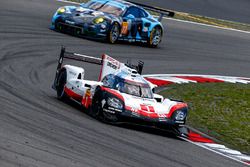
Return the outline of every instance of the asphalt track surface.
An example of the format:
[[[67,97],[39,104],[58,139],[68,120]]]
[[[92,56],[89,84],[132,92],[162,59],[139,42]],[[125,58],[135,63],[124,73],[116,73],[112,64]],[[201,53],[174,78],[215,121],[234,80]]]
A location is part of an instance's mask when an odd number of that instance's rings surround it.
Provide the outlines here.
[[[74,37],[49,30],[50,19],[53,13],[62,3],[49,0],[9,0],[0,2],[0,100],[0,167],[19,166],[38,166],[45,167],[58,166],[62,167],[89,166],[136,166],[201,167],[209,167],[213,166],[220,167],[236,167],[244,165],[201,148],[176,138],[171,134],[154,131],[149,129],[134,127],[121,127],[104,124],[92,118],[72,105],[66,104],[56,99],[56,93],[51,89],[60,48],[60,45],[65,45],[69,50],[94,56],[99,56],[104,52],[122,61],[129,59],[136,60],[140,59],[145,61],[145,74],[156,73],[188,73],[233,75],[250,77],[250,51],[249,47],[250,41],[250,34],[217,29],[185,23],[169,21],[163,41],[159,48],[154,49],[126,44],[119,44],[113,45]],[[99,70],[95,65],[85,65],[86,77],[93,80],[96,76]]]
[[[245,23],[250,23],[250,1],[248,0],[131,0],[131,1],[160,7],[174,10],[182,12],[185,12],[205,16],[222,19],[227,20],[235,21]]]

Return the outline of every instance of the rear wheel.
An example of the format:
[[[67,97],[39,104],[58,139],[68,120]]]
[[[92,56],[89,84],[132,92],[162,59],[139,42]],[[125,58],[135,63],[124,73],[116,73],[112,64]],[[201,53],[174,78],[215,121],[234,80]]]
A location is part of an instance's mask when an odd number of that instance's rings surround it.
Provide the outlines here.
[[[156,27],[154,27],[151,32],[150,35],[148,42],[149,47],[154,47],[154,48],[158,46],[161,41],[162,37],[162,29],[158,26]]]
[[[107,40],[108,42],[113,44],[114,43],[118,40],[120,33],[120,27],[118,23],[116,22],[112,24],[109,31],[108,30],[107,36]]]
[[[63,71],[60,71],[58,76],[56,89],[57,91],[57,98],[61,100],[65,100],[67,96],[65,92],[64,91],[65,83],[66,85],[67,75],[66,70],[61,70]]]

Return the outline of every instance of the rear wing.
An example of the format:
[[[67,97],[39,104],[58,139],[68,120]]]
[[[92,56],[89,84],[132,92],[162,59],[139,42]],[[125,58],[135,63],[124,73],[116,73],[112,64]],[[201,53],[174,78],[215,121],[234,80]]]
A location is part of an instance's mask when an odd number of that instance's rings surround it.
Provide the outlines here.
[[[155,12],[160,14],[159,19],[158,17],[158,21],[161,21],[164,15],[170,17],[174,17],[175,13],[174,11],[169,10],[158,7],[151,6],[135,2],[128,0],[126,0],[126,1],[142,7],[147,10]]]
[[[102,60],[101,58],[93,57],[89,56],[76,53],[71,52],[67,52],[65,46],[64,48],[62,45],[61,50],[58,62],[57,70],[60,70],[62,66],[64,58],[73,60],[86,62],[99,65],[102,65]]]
[[[62,46],[61,49],[60,55],[58,61],[54,83],[52,86],[53,89],[56,89],[56,84],[59,73],[62,67],[62,66],[64,59],[68,59],[85,62],[98,65],[102,65],[102,67],[99,78],[99,81],[106,75],[115,71],[116,70],[120,69],[125,64],[121,63],[120,62],[105,54],[102,55],[102,58],[99,58],[85,55],[71,52],[67,52],[65,47]],[[138,65],[126,64],[127,67],[135,69],[140,75],[142,72],[143,66],[143,62],[139,60]]]
[[[58,60],[58,64],[57,66],[55,78],[54,82],[52,86],[53,89],[56,89],[56,84],[57,80],[60,70],[62,67],[62,66],[64,59],[69,59],[79,61],[81,61],[94,64],[101,65],[103,64],[101,58],[93,57],[89,56],[76,53],[71,52],[67,52],[65,47],[63,46],[62,45],[60,55]]]

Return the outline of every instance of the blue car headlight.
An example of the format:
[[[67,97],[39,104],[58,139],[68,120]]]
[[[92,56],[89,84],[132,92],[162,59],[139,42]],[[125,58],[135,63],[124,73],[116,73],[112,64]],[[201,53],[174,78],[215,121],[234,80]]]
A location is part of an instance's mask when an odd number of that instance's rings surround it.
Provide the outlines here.
[[[104,22],[106,20],[102,17],[98,17],[94,19],[93,22],[95,24],[99,24]]]
[[[66,12],[66,8],[65,7],[61,7],[57,10],[57,14],[60,14],[58,15],[65,13]]]
[[[123,106],[122,102],[118,99],[113,97],[109,97],[107,101],[107,104],[112,107],[119,109],[122,109],[123,107]]]

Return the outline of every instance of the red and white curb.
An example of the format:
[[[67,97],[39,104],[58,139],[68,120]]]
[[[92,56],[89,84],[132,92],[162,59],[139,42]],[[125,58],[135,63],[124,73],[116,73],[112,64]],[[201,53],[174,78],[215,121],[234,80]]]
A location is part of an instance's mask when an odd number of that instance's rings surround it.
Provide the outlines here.
[[[235,83],[250,84],[250,78],[242,77],[223,76],[215,75],[203,75],[185,74],[154,74],[150,75],[143,75],[145,79],[158,86],[162,86],[170,84],[175,84],[194,83],[209,83],[222,82]]]
[[[180,137],[181,139],[196,145],[223,156],[239,162],[250,166],[250,156],[242,153],[236,150],[231,149],[221,144],[217,143],[211,139],[205,137],[200,134],[188,129],[188,133],[186,137]]]
[[[205,75],[183,74],[154,74],[152,75],[143,75],[145,79],[158,86],[162,86],[172,84],[176,84],[197,83],[221,83],[225,82],[229,83],[233,83],[250,84],[250,78],[242,77],[223,76],[215,75]],[[243,154],[240,152],[236,150],[231,149],[208,138],[200,134],[193,131],[188,128],[188,132],[185,137],[179,137],[182,139],[189,142],[206,149],[226,157],[245,164],[250,166],[250,155]]]

